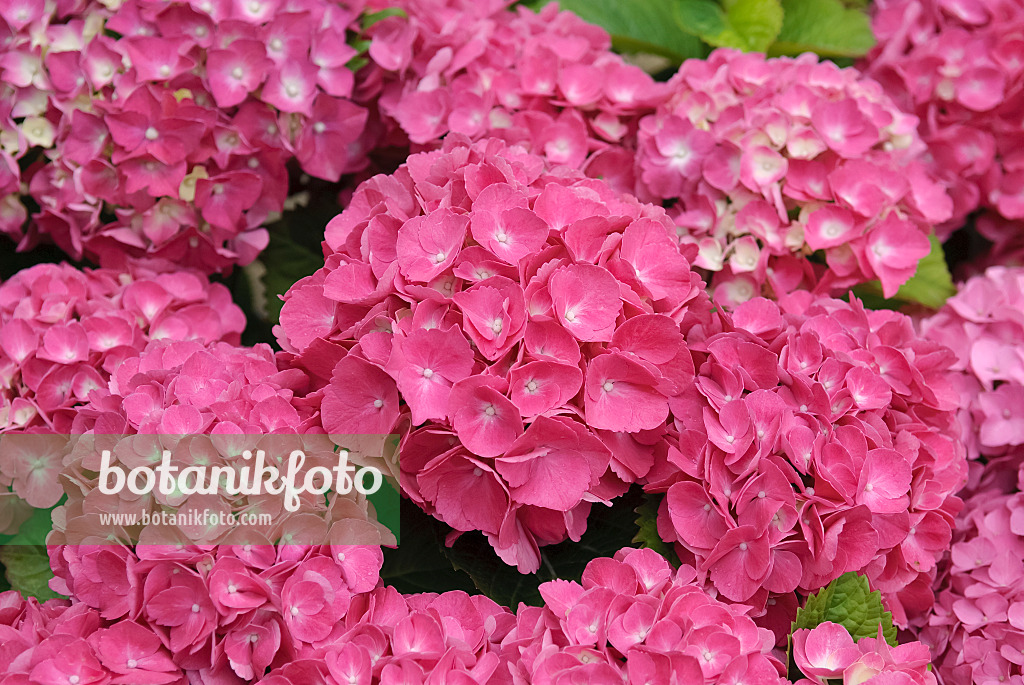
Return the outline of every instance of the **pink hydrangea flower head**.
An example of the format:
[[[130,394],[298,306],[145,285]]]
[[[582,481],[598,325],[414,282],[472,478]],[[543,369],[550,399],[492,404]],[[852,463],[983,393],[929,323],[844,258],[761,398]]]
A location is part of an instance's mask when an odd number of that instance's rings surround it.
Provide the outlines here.
[[[1024,645],[1024,600],[1020,579],[1024,571],[1021,560],[1021,550],[1024,543],[1024,500],[1017,486],[1009,495],[990,487],[979,490],[967,498],[964,511],[958,518],[951,551],[933,588],[937,600],[935,610],[914,622],[921,641],[930,646],[935,656],[936,670],[944,682],[984,683],[996,681],[1015,682],[1024,677],[1020,655]]]
[[[268,232],[261,226],[283,210],[290,190],[286,162],[295,158],[305,173],[333,182],[366,166],[368,146],[361,145],[368,109],[352,102],[354,77],[347,64],[357,52],[346,43],[346,32],[357,30],[362,1],[285,4],[263,0],[248,3],[130,0],[110,5],[90,1],[36,9],[15,3],[0,50],[0,74],[10,90],[8,104],[0,108],[0,125],[18,141],[0,151],[0,230],[26,249],[48,239],[76,259],[87,258],[104,266],[119,267],[126,256],[163,258],[213,274],[251,263],[268,242]],[[39,207],[29,222],[26,206]]]
[[[864,638],[855,643],[850,635],[843,626],[830,622],[824,622],[812,629],[800,629],[793,633],[793,658],[798,668],[815,682],[822,683],[835,679],[851,684],[878,682],[894,682],[918,685],[935,685],[939,682],[929,668],[929,647],[919,642],[907,642],[891,648],[882,636],[880,626],[878,636],[874,638]]]
[[[1015,3],[993,0],[967,3],[942,0],[887,0],[877,4],[872,25],[878,42],[860,66],[880,83],[904,111],[914,115],[921,121],[920,136],[927,145],[930,171],[939,178],[953,200],[954,211],[946,231],[962,226],[966,217],[977,209],[987,209],[1003,219],[1024,219],[1024,180],[1018,160],[1021,142],[1019,110],[1024,73],[1020,56],[1019,26],[1024,17],[1024,9]]]
[[[1018,416],[1021,410],[1019,400],[1024,394],[1024,359],[1020,352],[1024,323],[1019,310],[1019,293],[1024,292],[1024,269],[993,266],[959,285],[957,294],[950,298],[940,311],[920,321],[920,329],[925,337],[950,347],[956,354],[953,380],[959,396],[959,415],[963,438],[971,464],[969,489],[975,490],[993,487],[1006,491],[1015,487],[1015,472],[1024,462],[1024,420]]]
[[[370,67],[358,75],[363,96],[377,98],[382,119],[380,137],[389,142],[403,141],[417,149],[437,147],[444,136],[453,132],[477,140],[490,136],[527,144],[551,163],[577,167],[602,166],[602,160],[632,148],[638,119],[665,97],[664,87],[611,51],[606,31],[554,6],[535,12],[522,7],[510,9],[507,2],[403,0],[397,3],[369,2],[371,9],[401,8],[406,16],[391,16],[368,28]]]
[[[813,55],[771,59],[724,49],[714,51],[707,61],[689,60],[669,82],[670,97],[639,122],[636,161],[637,195],[646,201],[671,202],[670,216],[685,232],[684,240],[700,248],[696,265],[711,272],[716,301],[731,307],[758,294],[781,297],[797,288],[839,293],[858,283],[878,278],[887,297],[912,275],[918,261],[930,251],[926,237],[933,225],[950,219],[952,203],[928,172],[922,157],[925,147],[916,134],[916,118],[900,111],[879,85],[853,69],[840,69],[828,62],[818,63]],[[817,252],[823,257],[796,271],[792,266],[794,255],[802,258]]]
[[[588,564],[581,583],[558,580],[540,586],[546,604],[541,610],[521,608],[514,628],[503,641],[503,652],[509,656],[509,668],[516,682],[572,682],[577,679],[604,682],[659,682],[718,683],[737,682],[784,683],[781,664],[772,652],[775,639],[748,616],[749,607],[723,603],[709,596],[694,580],[694,570],[686,565],[674,572],[664,558],[650,550],[623,549],[612,558],[597,558]]]
[[[700,341],[714,321],[700,278],[689,267],[692,250],[682,249],[663,209],[643,204],[569,168],[546,164],[543,158],[493,138],[474,143],[451,135],[440,150],[413,155],[393,176],[375,176],[360,186],[347,209],[326,228],[325,267],[297,284],[286,295],[277,335],[291,366],[307,370],[312,380],[310,401],[319,407],[322,425],[330,435],[360,432],[366,428],[402,435],[401,484],[422,508],[459,530],[482,530],[502,558],[529,573],[539,565],[538,547],[582,534],[590,503],[615,497],[647,473],[672,431],[671,402],[693,378],[694,363],[687,345],[687,334]],[[467,503],[466,487],[482,493]],[[631,448],[621,455],[616,447],[620,440]]]
[[[898,313],[865,310],[861,304],[801,293],[777,303],[755,298],[738,306],[727,329],[708,337],[696,359],[696,383],[669,401],[679,433],[660,466],[656,463],[646,484],[649,491],[666,493],[659,512],[659,533],[726,599],[752,605],[784,638],[793,615],[774,615],[795,609],[794,591],[807,595],[849,570],[866,574],[900,624],[931,606],[932,598],[915,590],[932,582],[961,502],[954,494],[966,483],[967,469],[956,416],[957,396],[949,377],[954,354],[940,344],[920,338],[908,317]]]

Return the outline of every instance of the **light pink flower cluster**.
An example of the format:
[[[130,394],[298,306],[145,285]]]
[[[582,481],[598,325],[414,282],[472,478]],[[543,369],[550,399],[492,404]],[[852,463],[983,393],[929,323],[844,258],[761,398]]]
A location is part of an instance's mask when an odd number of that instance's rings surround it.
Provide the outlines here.
[[[967,500],[964,513],[959,517],[951,554],[935,587],[937,603],[932,613],[917,620],[921,640],[932,647],[938,673],[945,684],[984,685],[997,682],[1019,685],[1024,682],[1024,524],[1024,477],[1011,494],[989,489],[979,491]]]
[[[967,215],[980,207],[990,208],[1009,219],[1024,219],[1024,117],[1021,113],[1024,102],[1024,6],[1015,0],[880,0],[875,6],[873,29],[878,42],[862,65],[905,111],[915,114],[921,121],[921,135],[929,148],[933,171],[942,179],[955,203],[950,229],[959,227]]]
[[[877,638],[863,638],[855,643],[849,632],[840,624],[824,622],[812,629],[800,629],[793,633],[792,651],[795,664],[809,678],[798,681],[796,685],[810,685],[841,681],[845,685],[897,684],[902,685],[937,685],[936,676],[928,670],[930,655],[928,647],[920,642],[911,642],[889,647],[881,633],[881,625]]]
[[[355,79],[346,65],[356,54],[344,35],[363,10],[363,1],[331,2],[324,0],[181,1],[137,0],[109,3],[91,1],[48,3],[15,0],[0,9],[0,131],[0,229],[28,249],[45,236],[78,260],[84,255],[105,265],[119,262],[122,253],[157,256],[212,272],[251,262],[268,241],[263,222],[283,208],[288,189],[287,161],[295,157],[308,174],[331,180],[366,163],[359,142],[368,115],[349,100]],[[26,227],[27,198],[39,207]]]
[[[860,302],[833,300],[801,292],[778,304],[758,297],[736,308],[731,329],[708,337],[698,356],[696,382],[672,402],[679,438],[668,448],[667,461],[647,474],[648,490],[667,492],[659,513],[658,532],[726,598],[769,610],[766,621],[785,637],[796,601],[792,591],[813,592],[849,570],[865,574],[900,624],[933,604],[931,585],[937,561],[948,548],[953,520],[962,503],[954,495],[966,481],[966,461],[957,437],[956,396],[946,376],[954,355],[946,348],[918,337],[909,318],[896,312],[864,310]]]
[[[100,618],[112,627],[88,638],[95,652],[48,668],[89,668],[92,680],[80,673],[79,680],[31,680],[42,685],[101,683],[176,683],[195,682],[234,683],[259,681],[267,671],[298,659],[323,656],[325,644],[333,644],[346,630],[345,617],[354,610],[357,616],[367,600],[364,594],[378,587],[382,556],[377,546],[161,546],[143,545],[134,553],[121,546],[83,547],[50,547],[51,564],[57,576],[50,584],[77,603],[68,611],[89,616],[94,628]],[[14,672],[57,654],[37,650],[12,662]],[[31,647],[23,641],[4,644],[4,648]]]
[[[507,661],[499,654],[499,645],[516,623],[514,615],[485,596],[454,592],[435,594],[402,595],[390,587],[381,587],[369,593],[354,597],[345,616],[324,639],[260,681],[264,685],[370,685],[400,683],[458,683],[466,685],[511,683]]]
[[[623,189],[632,187],[632,159],[638,118],[664,99],[665,88],[640,69],[610,51],[610,40],[606,31],[552,5],[536,13],[522,6],[509,11],[510,0],[372,0],[370,6],[402,8],[407,16],[393,16],[374,25],[366,32],[371,42],[368,53],[376,69],[360,72],[360,96],[378,95],[384,144],[436,147],[442,136],[453,132],[475,139],[497,136],[511,143],[525,143],[551,163],[589,168],[588,175],[615,177]]]
[[[597,558],[588,564],[580,583],[558,580],[541,585],[545,607],[520,607],[515,627],[503,642],[514,683],[589,683],[641,685],[645,683],[755,683],[766,685],[789,682],[780,677],[785,668],[772,653],[776,640],[770,632],[756,625],[743,605],[729,605],[713,599],[696,583],[694,570],[686,565],[674,572],[665,559],[653,551],[623,549],[612,558]]]
[[[765,59],[764,55],[719,49],[706,60],[688,60],[670,82],[672,96],[655,114],[641,120],[637,155],[638,195],[643,200],[671,202],[670,216],[686,231],[684,240],[698,245],[701,253],[694,264],[714,272],[715,300],[731,306],[760,294],[780,296],[799,288],[836,293],[869,279],[879,279],[888,298],[914,273],[918,260],[928,253],[930,225],[950,219],[951,202],[939,185],[929,177],[920,156],[924,148],[916,133],[917,119],[900,111],[879,86],[853,69],[841,69],[808,53],[798,58]],[[821,250],[822,260],[807,259]]]
[[[269,486],[256,493],[235,493],[219,487],[216,492],[166,493],[156,488],[142,496],[124,488],[112,496],[100,493],[101,452],[110,450],[111,464],[126,473],[137,466],[157,467],[166,449],[171,453],[171,464],[181,469],[194,466],[231,468],[247,484],[255,476],[243,477],[240,468],[252,473],[258,468],[244,453],[265,452],[265,463],[285,471],[287,458],[295,448],[303,451],[306,461],[296,475],[298,484],[315,465],[330,469],[338,464],[334,445],[324,435],[302,435],[317,423],[312,408],[294,398],[305,393],[309,378],[300,369],[280,369],[268,344],[245,349],[224,343],[204,345],[196,341],[152,341],[137,357],[125,358],[113,373],[108,387],[91,393],[89,404],[79,408],[71,430],[76,439],[58,464],[63,480],[74,485],[56,491],[67,491],[68,501],[59,508],[51,543],[94,544],[112,540],[150,544],[321,544],[325,542],[378,545],[394,538],[376,522],[366,498],[354,491],[342,495],[335,487],[329,496],[303,491],[295,510],[287,510],[285,495],[272,493]],[[178,514],[177,525],[154,523],[121,529],[104,526],[102,517],[111,514],[139,516],[169,510]],[[186,519],[189,511],[207,518],[217,515],[216,523],[196,524]],[[230,515],[251,517],[248,524],[230,526]],[[270,516],[261,521],[250,521],[259,514]]]
[[[222,285],[209,283],[204,275],[188,270],[166,271],[158,264],[128,266],[125,271],[108,269],[79,270],[70,266],[45,264],[25,269],[0,286],[0,434],[39,432],[38,439],[26,453],[27,442],[6,441],[0,451],[0,485],[13,487],[13,493],[0,493],[0,531],[12,523],[10,507],[19,508],[23,500],[36,509],[54,506],[63,493],[59,480],[62,450],[68,441],[53,434],[69,434],[80,407],[88,402],[93,392],[106,392],[112,374],[138,356],[149,340],[191,340],[197,345],[219,341],[237,342],[245,324],[244,314],[231,301],[230,292]]]
[[[971,463],[970,486],[973,490],[985,483],[1007,490],[1012,489],[1017,469],[1024,464],[1024,320],[1020,304],[1024,299],[1024,268],[989,267],[984,273],[965,281],[939,312],[920,322],[920,328],[925,337],[950,347],[956,354],[954,382],[960,396],[959,404],[962,436]]]
[[[0,680],[9,685],[106,685],[110,683],[145,683],[155,685],[183,685],[187,682],[182,671],[173,661],[170,651],[153,632],[134,621],[111,623],[102,619],[97,611],[84,604],[69,604],[62,600],[53,600],[40,604],[34,598],[26,601],[15,591],[0,592]]]
[[[313,395],[327,433],[400,433],[402,488],[419,505],[459,531],[482,530],[503,559],[528,573],[540,565],[538,546],[580,537],[592,502],[608,502],[649,471],[669,429],[672,400],[693,381],[693,363],[684,337],[698,341],[711,318],[709,302],[663,211],[612,191],[606,184],[563,167],[549,171],[541,158],[493,139],[474,144],[449,135],[442,150],[413,155],[397,173],[368,180],[357,191],[349,207],[326,227],[326,266],[293,286],[286,296],[277,333],[281,346],[324,387]]]

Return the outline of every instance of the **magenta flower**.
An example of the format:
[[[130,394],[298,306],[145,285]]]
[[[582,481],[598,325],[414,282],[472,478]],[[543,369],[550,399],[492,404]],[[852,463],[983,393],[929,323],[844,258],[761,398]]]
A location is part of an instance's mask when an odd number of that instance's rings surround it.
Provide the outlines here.
[[[376,10],[398,6],[407,16],[381,19],[368,29],[370,68],[359,74],[357,86],[378,100],[381,115],[379,140],[411,141],[416,146],[437,147],[445,134],[456,133],[477,141],[490,136],[527,144],[550,164],[563,164],[578,168],[601,163],[603,158],[621,151],[635,130],[637,120],[663,97],[664,88],[639,68],[626,63],[611,51],[607,32],[555,7],[535,13],[521,7],[512,12],[504,2],[428,2],[404,0],[396,4],[370,3]],[[485,219],[488,231],[508,221],[507,246],[500,248],[476,238],[499,258],[510,249],[517,261],[526,255],[515,233],[536,231],[535,226],[519,226],[511,206],[502,209],[510,215]],[[459,25],[460,31],[441,28]]]
[[[356,80],[347,65],[357,52],[345,42],[344,33],[356,25],[363,3],[306,2],[291,6],[268,0],[249,2],[174,2],[155,5],[147,0],[132,0],[109,7],[91,2],[72,7],[15,7],[3,24],[5,39],[0,50],[0,75],[17,90],[0,114],[5,130],[18,131],[19,144],[0,154],[0,229],[26,249],[47,239],[77,259],[85,258],[118,269],[126,256],[163,258],[211,273],[250,263],[267,244],[266,219],[283,210],[289,191],[287,161],[294,158],[306,173],[332,181],[364,167],[369,146],[362,144],[368,116],[366,108],[351,102]],[[40,161],[21,172],[27,154]],[[29,224],[27,206],[39,206]],[[94,31],[97,20],[111,31]]]
[[[671,403],[693,381],[694,365],[685,333],[711,323],[710,304],[664,213],[561,166],[546,171],[544,159],[493,139],[472,144],[456,136],[440,150],[412,156],[392,177],[376,176],[359,187],[347,210],[330,222],[327,231],[325,268],[294,286],[285,299],[278,335],[291,363],[310,370],[316,378],[307,399],[320,408],[321,423],[330,433],[395,432],[402,434],[402,487],[419,505],[458,530],[482,530],[502,558],[528,572],[540,563],[538,547],[582,534],[590,502],[613,497],[625,484],[643,479],[675,431]],[[463,489],[471,488],[480,495],[466,503]]]

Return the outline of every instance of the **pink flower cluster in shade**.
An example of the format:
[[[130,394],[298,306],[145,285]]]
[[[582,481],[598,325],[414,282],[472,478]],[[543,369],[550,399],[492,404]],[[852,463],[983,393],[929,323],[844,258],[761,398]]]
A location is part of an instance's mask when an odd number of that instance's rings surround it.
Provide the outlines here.
[[[878,42],[861,66],[880,82],[898,106],[920,118],[922,139],[927,143],[933,171],[940,177],[955,202],[950,229],[959,228],[966,216],[980,207],[989,208],[1008,219],[1024,219],[1024,51],[1024,6],[1014,0],[881,0],[876,3],[873,30]]]
[[[709,596],[695,580],[693,567],[683,566],[674,572],[665,559],[653,551],[624,549],[611,558],[597,558],[588,564],[580,583],[558,580],[541,585],[545,607],[520,607],[515,627],[503,641],[504,652],[510,655],[510,669],[515,683],[597,683],[604,685],[659,683],[755,683],[766,685],[789,682],[780,676],[786,668],[772,653],[776,640],[769,631],[758,627],[748,615],[749,607],[725,604]]]
[[[357,493],[321,495],[304,492],[297,511],[286,511],[284,496],[266,490],[253,494],[223,492],[168,495],[156,489],[141,496],[126,489],[108,496],[99,491],[100,452],[110,450],[112,465],[127,472],[139,465],[156,467],[166,448],[179,470],[194,465],[256,468],[242,456],[244,451],[265,451],[267,463],[284,470],[283,461],[296,448],[308,456],[298,479],[316,465],[330,469],[338,463],[335,447],[324,435],[302,435],[316,425],[313,410],[295,397],[305,394],[309,378],[299,369],[280,369],[269,344],[248,348],[221,343],[205,345],[197,341],[153,341],[137,356],[124,359],[112,375],[108,387],[92,392],[89,403],[79,408],[72,429],[73,436],[82,436],[57,463],[66,488],[57,483],[57,498],[66,491],[68,499],[57,511],[51,544],[103,544],[113,540],[128,544],[266,544],[393,544],[394,538],[377,520],[365,497]],[[270,514],[271,524],[197,526],[186,522],[173,526],[139,524],[130,531],[103,526],[103,516],[113,514],[139,516],[169,509],[179,514],[217,515],[227,522],[229,516]]]
[[[797,601],[792,591],[808,594],[851,570],[866,575],[900,625],[931,606],[936,564],[949,545],[952,524],[962,502],[954,495],[967,480],[963,449],[957,438],[956,395],[947,377],[953,354],[945,347],[918,337],[909,318],[897,312],[865,310],[859,301],[833,300],[802,292],[778,304],[758,297],[735,308],[729,329],[711,336],[696,351],[696,382],[672,401],[678,432],[663,460],[646,475],[647,491],[667,492],[659,512],[658,533],[725,598],[768,609],[764,620],[784,640]]]
[[[935,655],[936,670],[944,684],[987,685],[998,682],[1019,685],[1024,681],[1024,572],[1024,477],[1006,494],[994,488],[981,489],[966,500],[965,510],[958,519],[951,552],[935,586],[937,601],[933,611],[915,621],[920,640],[929,645]]]
[[[891,647],[886,643],[880,628],[877,638],[863,638],[855,643],[849,632],[840,624],[824,622],[812,629],[800,629],[793,633],[792,651],[795,664],[808,678],[798,681],[796,685],[808,685],[842,681],[843,685],[937,685],[936,676],[928,670],[930,655],[928,647],[920,642],[910,642]]]
[[[124,270],[79,270],[68,265],[39,265],[21,271],[0,286],[0,434],[14,432],[70,433],[80,407],[88,402],[93,392],[106,393],[112,375],[139,355],[149,341],[165,339],[193,341],[197,345],[222,341],[236,344],[245,325],[244,313],[232,302],[229,291],[222,285],[209,283],[203,274],[185,269],[168,271],[165,264],[131,264]],[[62,492],[57,475],[61,468],[59,455],[29,460],[9,443],[0,455],[0,484],[13,487],[15,495],[35,508],[49,508],[56,503]]]
[[[502,559],[528,573],[540,567],[539,547],[582,535],[591,503],[606,503],[648,473],[672,428],[672,402],[693,381],[693,362],[685,339],[700,340],[713,320],[703,286],[678,244],[674,228],[661,208],[646,206],[566,167],[547,168],[542,158],[493,138],[474,144],[450,135],[441,150],[413,155],[393,176],[377,176],[361,185],[348,208],[326,227],[326,265],[287,292],[277,333],[291,365],[306,369],[321,386],[307,400],[319,406],[323,428],[329,433],[400,433],[402,488],[420,506],[459,531],[483,530]]]
[[[993,486],[1006,490],[1013,486],[1017,469],[1024,465],[1024,331],[1024,314],[1020,305],[1024,298],[1024,268],[992,267],[960,285],[958,293],[949,299],[940,311],[920,322],[921,335],[951,348],[956,355],[953,380],[959,395],[959,412],[962,436],[970,463],[970,489]]]
[[[250,2],[134,0],[112,3],[89,1],[48,3],[14,0],[0,8],[0,126],[4,133],[0,151],[0,229],[28,249],[46,237],[78,260],[84,255],[106,266],[120,264],[124,254],[158,256],[211,273],[251,262],[269,240],[263,224],[283,209],[288,187],[287,161],[296,158],[306,173],[332,181],[366,163],[359,143],[368,112],[350,101],[355,76],[345,65],[357,54],[344,37],[363,9],[361,0],[350,2],[254,0]],[[32,224],[25,224],[29,205],[37,205]]]
[[[768,58],[720,48],[705,61],[688,60],[670,82],[671,97],[640,123],[636,162],[640,199],[671,202],[670,217],[685,230],[683,239],[701,248],[695,265],[712,271],[715,301],[731,306],[760,294],[782,296],[798,288],[837,293],[867,280],[878,279],[887,298],[914,273],[918,261],[930,251],[927,235],[932,225],[950,219],[951,201],[928,174],[921,158],[924,147],[916,132],[917,118],[901,112],[879,86],[853,69],[841,69],[808,53],[798,58]],[[825,256],[819,263],[807,258],[819,250]]]
[[[512,143],[525,143],[551,163],[590,168],[589,176],[626,173],[626,185],[632,186],[631,166],[638,118],[662,100],[666,90],[642,70],[611,52],[608,33],[551,4],[536,13],[524,7],[508,10],[509,0],[374,0],[368,3],[373,9],[400,7],[407,16],[394,16],[374,24],[366,33],[371,42],[368,53],[374,68],[360,72],[359,97],[378,96],[381,144],[416,148],[436,147],[444,134],[455,133],[473,138],[498,137]]]

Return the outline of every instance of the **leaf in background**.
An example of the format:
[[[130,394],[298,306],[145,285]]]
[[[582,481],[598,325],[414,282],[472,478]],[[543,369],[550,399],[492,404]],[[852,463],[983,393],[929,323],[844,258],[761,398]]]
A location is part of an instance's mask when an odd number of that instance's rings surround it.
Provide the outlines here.
[[[857,9],[847,9],[840,0],[781,0],[784,17],[781,29],[769,52],[772,55],[794,55],[810,51],[825,57],[862,57],[875,43],[869,18],[864,12]]]
[[[13,535],[0,536],[0,560],[5,570],[6,579],[12,589],[17,590],[25,597],[35,597],[41,601],[62,596],[49,589],[48,580],[53,577],[45,544],[45,538],[52,528],[52,509],[36,509],[30,518],[21,525],[17,533]]]
[[[635,510],[637,517],[635,522],[638,530],[632,542],[646,548],[651,549],[665,557],[673,566],[678,567],[680,563],[677,555],[671,545],[661,540],[657,527],[658,510],[665,496],[657,494],[645,493],[642,502]]]
[[[295,282],[312,274],[324,265],[324,259],[322,255],[292,240],[286,229],[275,226],[270,231],[270,239],[267,248],[260,254],[258,261],[246,268],[246,273],[254,276],[249,283],[252,306],[256,314],[272,325],[278,323],[280,312],[283,304],[279,297],[288,291]]]
[[[445,526],[425,513],[409,500],[402,498],[400,509],[402,537],[398,548],[383,548],[384,562],[381,572],[381,577],[385,584],[393,587],[402,593],[441,592],[460,590],[475,594],[476,589],[470,577],[454,568],[444,552]]]
[[[643,493],[639,487],[633,487],[624,495],[614,500],[611,507],[595,504],[588,519],[587,530],[578,542],[569,541],[540,548],[541,568],[534,574],[523,575],[499,559],[483,535],[479,533],[465,533],[445,552],[455,567],[464,571],[472,578],[477,588],[498,603],[514,608],[521,602],[540,606],[542,602],[538,588],[543,583],[557,578],[579,581],[588,562],[598,557],[611,557],[622,548],[634,546],[633,540],[637,532],[635,509],[642,503]]]
[[[931,250],[919,263],[915,275],[900,287],[896,297],[909,302],[916,302],[934,309],[940,308],[948,298],[956,294],[956,288],[953,283],[946,261],[942,245],[933,233],[929,238],[932,245]]]
[[[778,36],[783,25],[783,10],[779,0],[726,0],[724,7],[713,0],[677,0],[675,4],[675,18],[681,29],[696,35],[706,42],[717,47],[732,47],[747,51],[765,52]]]
[[[688,58],[703,57],[706,51],[696,37],[680,31],[673,19],[671,2],[664,0],[558,0],[560,9],[572,11],[586,21],[601,26],[611,35],[613,46],[617,51],[661,55],[678,64]],[[530,3],[538,9],[548,2]]]
[[[5,568],[6,578],[12,589],[19,591],[25,597],[34,597],[42,601],[62,596],[49,588],[48,581],[53,577],[46,548],[41,546],[14,545],[0,548],[0,560]]]
[[[914,276],[901,286],[894,298],[887,300],[883,297],[880,283],[876,280],[858,286],[854,291],[864,302],[866,306],[872,309],[895,309],[907,303],[921,304],[932,309],[941,308],[948,298],[956,294],[956,289],[947,265],[943,247],[936,236],[932,234],[929,238],[932,250],[919,262]]]
[[[817,593],[809,596],[803,608],[799,609],[791,631],[813,628],[823,622],[831,622],[843,625],[855,641],[867,637],[877,637],[880,623],[886,640],[892,647],[897,645],[897,636],[891,615],[882,605],[880,593],[871,591],[866,577],[848,571]]]

